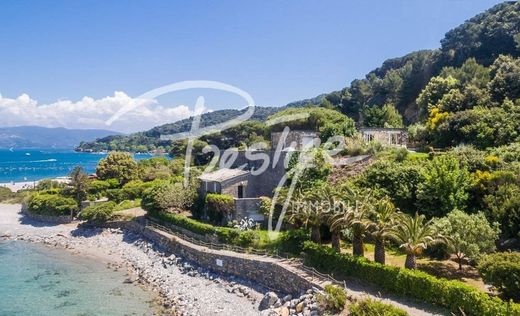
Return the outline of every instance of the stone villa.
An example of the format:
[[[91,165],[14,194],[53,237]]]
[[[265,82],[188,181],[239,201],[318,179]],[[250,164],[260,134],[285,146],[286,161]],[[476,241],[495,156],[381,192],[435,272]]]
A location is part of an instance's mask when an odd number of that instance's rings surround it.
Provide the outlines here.
[[[201,186],[199,190],[200,194],[214,193],[231,195],[234,199],[235,203],[235,214],[233,214],[233,219],[240,219],[245,217],[249,217],[256,221],[264,221],[264,216],[259,213],[261,196],[272,197],[274,189],[278,186],[286,171],[284,164],[287,154],[295,150],[300,150],[320,135],[318,133],[310,131],[291,131],[284,139],[284,143],[280,143],[282,135],[282,133],[271,133],[272,145],[270,149],[264,150],[253,150],[248,153],[268,155],[269,159],[269,166],[264,172],[257,174],[251,171],[260,169],[263,162],[262,160],[252,160],[247,158],[246,151],[237,151],[237,158],[230,168],[223,168],[212,172],[206,173],[200,176]],[[279,155],[277,162],[275,152],[279,144],[280,148]]]
[[[394,146],[407,147],[408,143],[408,133],[406,129],[400,128],[361,128],[360,132],[365,142],[376,141],[382,144],[388,146]]]

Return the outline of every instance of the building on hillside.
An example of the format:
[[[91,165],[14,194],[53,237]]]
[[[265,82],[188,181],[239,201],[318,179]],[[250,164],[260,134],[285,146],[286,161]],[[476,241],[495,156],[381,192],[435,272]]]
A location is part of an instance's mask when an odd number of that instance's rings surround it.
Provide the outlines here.
[[[394,146],[407,147],[408,143],[408,133],[406,129],[402,128],[361,128],[360,132],[365,142],[376,141],[384,145],[390,146]]]
[[[225,194],[233,197],[234,203],[234,212],[230,217],[236,221],[247,217],[259,222],[264,221],[264,216],[260,213],[261,197],[272,197],[276,188],[287,183],[281,183],[286,173],[285,163],[287,156],[296,151],[300,151],[312,143],[315,139],[319,139],[319,132],[296,130],[285,134],[271,133],[271,148],[266,150],[237,151],[235,160],[229,168],[223,168],[203,174],[198,178],[201,183],[199,191],[202,197],[209,193]],[[342,157],[335,161],[334,166],[352,166],[366,161],[370,156]],[[251,154],[262,155],[268,158],[269,166],[262,172],[254,172],[261,168],[264,162],[263,160],[255,160],[249,159]]]
[[[314,131],[304,130],[291,130],[287,135],[284,143],[282,147],[283,150],[286,150],[290,148],[294,150],[301,150],[307,146],[311,146],[314,141],[319,138],[319,133]],[[271,135],[271,139],[272,149],[276,150],[282,136],[284,132],[272,132]]]

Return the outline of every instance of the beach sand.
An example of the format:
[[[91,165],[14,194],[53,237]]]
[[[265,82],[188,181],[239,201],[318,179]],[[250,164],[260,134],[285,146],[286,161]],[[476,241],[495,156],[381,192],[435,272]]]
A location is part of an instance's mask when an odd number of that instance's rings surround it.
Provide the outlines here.
[[[35,187],[41,180],[36,180],[34,181],[28,181],[14,182],[0,183],[0,187],[4,187],[9,188],[12,192],[16,192],[25,189],[31,189]],[[66,177],[62,177],[58,178],[55,178],[49,179],[55,181],[62,183],[66,183],[70,180]]]

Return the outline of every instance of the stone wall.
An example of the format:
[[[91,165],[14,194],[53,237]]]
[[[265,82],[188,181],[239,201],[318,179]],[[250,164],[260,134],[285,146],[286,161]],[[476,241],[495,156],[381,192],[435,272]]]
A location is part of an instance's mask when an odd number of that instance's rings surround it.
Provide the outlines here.
[[[255,151],[255,155],[262,154],[268,156],[269,164],[265,171],[258,175],[248,174],[248,178],[245,197],[258,197],[262,196],[273,197],[273,191],[278,185],[280,180],[286,173],[284,162],[288,153],[287,151],[280,152],[276,162],[275,159],[275,152],[270,150],[264,151]],[[237,168],[246,164],[245,170],[257,170],[261,168],[263,161],[261,160],[250,160],[246,158],[246,151],[239,151],[237,158],[231,168]]]
[[[175,237],[171,238],[166,233],[147,227],[142,230],[143,236],[161,246],[166,250],[213,271],[227,274],[254,281],[277,292],[298,295],[304,290],[317,286],[293,272],[286,269],[278,264],[271,258],[265,258],[251,259],[246,255],[229,253],[229,255],[225,254],[221,251],[212,250],[207,248],[189,246],[190,244],[179,240]]]
[[[319,139],[319,133],[312,131],[296,130],[291,130],[286,136],[284,144],[283,142],[282,150],[290,147],[296,150],[301,150],[307,145],[311,143],[316,139]],[[272,148],[275,149],[279,146],[283,132],[272,132],[271,135],[271,140]]]
[[[253,219],[255,221],[264,221],[264,216],[259,213],[260,208],[261,200],[260,198],[243,198],[241,199],[234,199],[235,203],[235,211],[234,218],[238,220],[242,219],[246,217]]]
[[[70,216],[69,215],[63,216],[55,216],[45,215],[35,214],[30,212],[26,210],[22,210],[22,212],[26,217],[39,222],[54,224],[64,224],[71,223],[72,221]]]

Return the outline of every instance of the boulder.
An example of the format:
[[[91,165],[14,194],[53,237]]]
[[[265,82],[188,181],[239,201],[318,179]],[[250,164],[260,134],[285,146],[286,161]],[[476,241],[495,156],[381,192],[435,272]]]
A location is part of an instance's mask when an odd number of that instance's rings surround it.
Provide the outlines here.
[[[269,308],[275,304],[278,300],[279,299],[276,293],[272,292],[267,292],[261,301],[259,305],[259,309],[260,311],[265,310]]]
[[[282,302],[287,302],[291,300],[292,300],[292,295],[289,294],[289,295],[284,296],[282,300],[284,301]]]
[[[304,302],[301,302],[297,304],[295,308],[297,313],[301,313],[304,310],[305,304]]]

